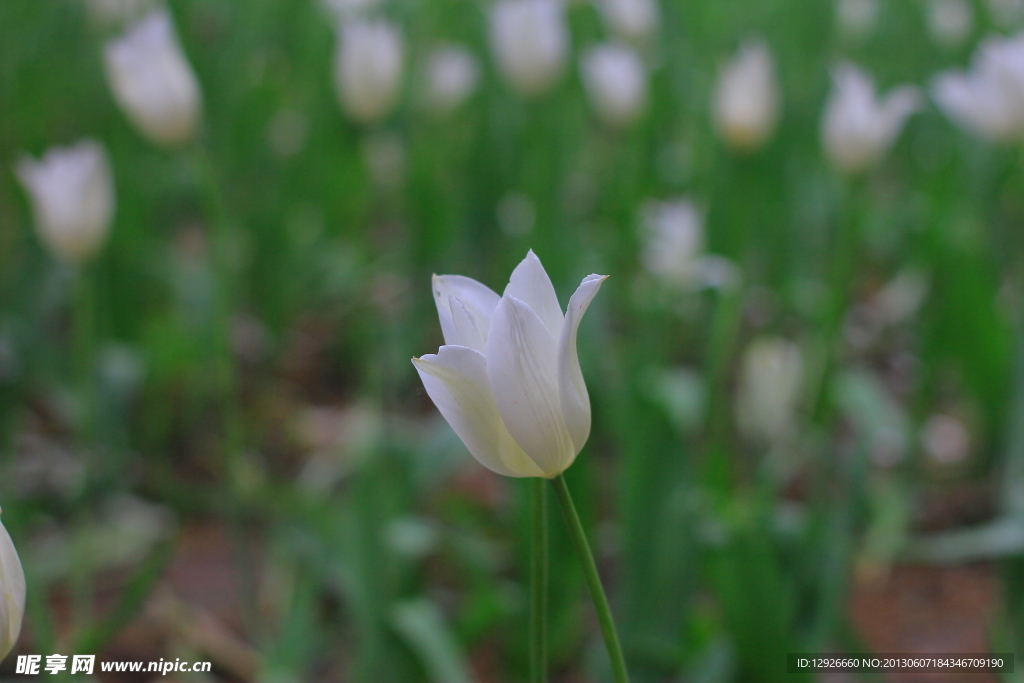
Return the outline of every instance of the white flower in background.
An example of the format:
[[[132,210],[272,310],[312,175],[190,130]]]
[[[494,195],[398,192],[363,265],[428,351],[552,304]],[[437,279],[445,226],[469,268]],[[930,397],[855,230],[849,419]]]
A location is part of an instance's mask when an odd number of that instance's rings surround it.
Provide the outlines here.
[[[974,13],[973,6],[965,0],[930,0],[926,9],[926,25],[931,39],[939,47],[950,49],[955,48],[963,44],[970,35],[974,24]]]
[[[472,95],[478,84],[480,76],[480,67],[478,61],[470,51],[462,46],[447,45],[437,47],[427,58],[425,81],[425,90],[426,102],[431,109],[440,114],[447,114],[457,109]]]
[[[380,4],[381,0],[322,0],[322,5],[330,15],[334,23],[338,24],[358,16],[366,14],[368,10],[370,10]]]
[[[987,4],[988,12],[994,23],[998,26],[1004,29],[1011,29],[1019,25],[1024,19],[1024,0],[988,0]]]
[[[931,87],[932,97],[940,109],[957,124],[971,132],[993,141],[1004,142],[1021,138],[1024,134],[1024,34],[1011,38],[993,37],[986,40],[974,53],[970,69],[966,71],[951,70],[941,73],[932,80]]]
[[[5,527],[0,522],[0,587],[3,591],[3,600],[0,600],[0,661],[12,650],[20,635],[26,599],[26,581],[19,556]]]
[[[606,44],[592,48],[581,57],[580,69],[584,87],[593,107],[603,121],[614,126],[626,126],[635,121],[645,108],[647,97],[647,77],[646,68],[640,57],[631,49],[622,45]]]
[[[895,88],[884,98],[878,99],[873,78],[852,64],[844,63],[833,70],[833,90],[825,109],[822,125],[822,140],[828,158],[835,167],[846,173],[858,173],[866,170],[879,161],[897,137],[907,117],[918,109],[921,103],[921,94],[915,86],[903,86]]]
[[[531,97],[540,95],[547,91],[558,81],[564,70],[569,48],[570,38],[564,15],[564,8],[559,0],[499,0],[490,11],[490,42],[499,71],[513,89],[523,96]]]
[[[576,350],[578,324],[607,276],[591,275],[585,277],[562,314],[553,286],[538,258],[530,251],[513,273],[501,297],[472,278],[460,276],[433,276],[433,292],[446,344],[436,353],[412,359],[429,396],[472,454],[481,464],[502,475],[518,477],[555,477],[570,466],[588,438],[591,425],[591,409]]]
[[[671,201],[651,201],[642,210],[641,224],[643,235],[641,258],[645,269],[653,276],[672,284],[682,285],[692,282],[696,274],[696,264],[704,249],[704,220],[701,212],[689,199],[682,198]]]
[[[84,5],[90,20],[102,27],[117,27],[128,21],[136,20],[152,9],[155,4],[154,0],[85,0]]]
[[[632,42],[643,42],[654,32],[660,17],[660,12],[657,0],[598,0],[598,5],[608,29],[623,39]]]
[[[934,414],[926,421],[921,430],[920,437],[925,454],[935,463],[941,465],[951,465],[964,461],[970,453],[971,447],[971,434],[961,420],[954,416],[943,414]]]
[[[863,40],[873,32],[877,26],[880,14],[880,0],[837,0],[835,8],[836,14],[836,22],[842,35],[849,40]]]
[[[773,442],[789,436],[794,430],[804,378],[803,361],[801,351],[797,345],[785,339],[773,337],[763,337],[754,341],[748,346],[743,359],[737,402],[737,415],[739,428],[746,437],[755,440]]]
[[[750,40],[741,46],[737,54],[721,71],[714,100],[714,112],[717,128],[727,143],[738,150],[752,151],[762,146],[774,131],[779,116],[780,96],[772,60],[767,44],[761,40]]]
[[[187,142],[195,137],[201,113],[201,94],[198,82],[177,39],[170,15],[165,8],[153,12],[131,26],[123,36],[108,43],[104,53],[107,79],[115,99],[126,115],[145,137],[159,145],[173,147]]]
[[[398,28],[387,21],[356,19],[342,24],[334,67],[335,86],[343,108],[351,117],[364,124],[379,121],[389,114],[397,102],[402,83],[404,52],[403,38]]]
[[[112,222],[115,206],[113,178],[108,156],[100,143],[89,139],[70,147],[57,147],[49,149],[39,161],[24,157],[15,167],[16,174],[30,197],[37,230],[42,242],[59,258],[72,263],[81,263],[95,254],[104,242]]]

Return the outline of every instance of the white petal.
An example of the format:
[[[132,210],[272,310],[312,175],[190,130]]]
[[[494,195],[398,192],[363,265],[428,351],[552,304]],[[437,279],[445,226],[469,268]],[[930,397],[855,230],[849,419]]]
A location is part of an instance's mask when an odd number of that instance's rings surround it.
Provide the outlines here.
[[[503,297],[513,297],[527,304],[541,320],[553,338],[557,339],[561,332],[564,318],[553,286],[538,257],[530,250],[525,258],[514,270],[504,291]]]
[[[447,345],[440,348],[438,354],[430,354],[412,360],[428,394],[448,422],[476,460],[496,473],[514,477],[543,476],[542,472],[510,436],[501,419],[489,386],[485,358],[481,353],[465,347]]]
[[[483,338],[486,339],[491,317],[500,297],[488,287],[471,278],[457,275],[434,275],[432,279],[432,289],[446,343],[462,345],[453,320],[448,296],[453,296],[461,302]]]
[[[0,588],[3,592],[3,598],[0,602],[0,659],[6,656],[17,641],[20,633],[26,598],[26,582],[19,556],[5,527],[0,523]]]
[[[458,341],[454,342],[448,342],[468,347],[481,353],[485,351],[486,339],[473,318],[462,301],[453,296],[449,296],[449,306]]]
[[[571,297],[566,311],[565,324],[559,339],[558,358],[558,378],[561,407],[566,426],[571,436],[574,446],[573,458],[582,448],[588,438],[591,426],[591,410],[589,398],[580,367],[577,351],[577,331],[582,317],[607,276],[593,274],[584,278],[576,292]]]
[[[572,440],[565,426],[559,399],[557,373],[557,343],[530,306],[514,297],[504,296],[495,311],[486,347],[487,371],[497,408],[510,434],[532,460],[550,477],[563,471],[575,455]]]

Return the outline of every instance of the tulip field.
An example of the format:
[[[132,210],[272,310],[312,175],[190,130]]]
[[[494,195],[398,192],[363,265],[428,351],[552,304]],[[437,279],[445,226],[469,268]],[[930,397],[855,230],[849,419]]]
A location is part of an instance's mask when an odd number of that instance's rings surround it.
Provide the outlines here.
[[[1004,657],[1024,654],[1024,0],[334,0],[2,0],[0,21],[0,680],[407,683],[689,683],[920,680],[920,673],[790,671],[787,657]],[[1024,682],[1023,661],[968,679]],[[95,655],[95,670],[73,670],[74,655]],[[953,670],[928,675],[945,682],[969,676]]]

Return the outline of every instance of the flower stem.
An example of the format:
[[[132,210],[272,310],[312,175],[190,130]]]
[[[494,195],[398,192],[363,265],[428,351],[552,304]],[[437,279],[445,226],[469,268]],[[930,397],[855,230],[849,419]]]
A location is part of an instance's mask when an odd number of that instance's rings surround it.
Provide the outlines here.
[[[596,611],[610,661],[615,683],[629,683],[628,673],[609,605],[583,528],[575,508],[564,477],[560,474],[551,481],[569,532],[570,539],[579,558],[593,603]]]
[[[548,564],[547,541],[547,514],[546,491],[543,478],[529,478],[532,496],[531,527],[531,568],[530,597],[531,611],[530,634],[530,683],[545,683],[547,679],[546,673],[547,657],[547,604]]]

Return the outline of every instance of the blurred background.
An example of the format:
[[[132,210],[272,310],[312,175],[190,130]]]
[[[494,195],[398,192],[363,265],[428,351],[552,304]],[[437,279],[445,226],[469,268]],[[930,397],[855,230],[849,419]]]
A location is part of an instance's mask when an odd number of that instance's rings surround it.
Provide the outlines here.
[[[512,682],[527,680],[529,482],[496,476],[475,462],[429,400],[409,360],[443,344],[429,285],[432,272],[470,275],[499,292],[530,247],[542,260],[564,305],[584,275],[610,274],[582,325],[578,346],[595,416],[589,443],[566,475],[597,555],[635,683],[803,680],[785,672],[785,652],[1019,652],[1024,638],[1024,169],[1019,141],[1024,135],[1024,48],[1012,37],[1024,19],[1018,0],[495,0],[170,0],[3,0],[0,24],[0,505],[29,579],[25,627],[14,653],[98,653],[101,660],[210,659],[214,671],[161,681],[348,681]],[[610,680],[595,617],[562,524],[551,509],[551,680],[563,683]]]

